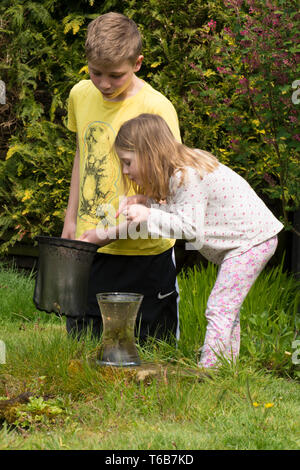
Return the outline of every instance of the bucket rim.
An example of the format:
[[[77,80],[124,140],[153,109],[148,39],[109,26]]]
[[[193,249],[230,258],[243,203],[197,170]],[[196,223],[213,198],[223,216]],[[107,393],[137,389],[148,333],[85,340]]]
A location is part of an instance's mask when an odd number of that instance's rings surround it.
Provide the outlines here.
[[[37,242],[38,241],[39,245],[42,244],[68,248],[70,249],[74,249],[86,251],[91,251],[96,252],[100,247],[98,245],[80,240],[68,239],[67,238],[47,236],[46,236],[41,235],[36,237]]]

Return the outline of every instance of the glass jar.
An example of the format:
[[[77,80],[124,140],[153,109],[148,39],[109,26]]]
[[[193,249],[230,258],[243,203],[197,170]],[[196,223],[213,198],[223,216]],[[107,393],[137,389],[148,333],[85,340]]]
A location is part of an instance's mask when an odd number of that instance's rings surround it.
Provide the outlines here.
[[[143,294],[132,293],[113,292],[109,293],[101,293],[97,294],[97,299],[101,313],[103,322],[103,334],[99,352],[97,356],[97,364],[102,365],[121,366],[125,367],[130,366],[136,366],[141,364],[135,342],[134,330],[137,314],[143,298]]]

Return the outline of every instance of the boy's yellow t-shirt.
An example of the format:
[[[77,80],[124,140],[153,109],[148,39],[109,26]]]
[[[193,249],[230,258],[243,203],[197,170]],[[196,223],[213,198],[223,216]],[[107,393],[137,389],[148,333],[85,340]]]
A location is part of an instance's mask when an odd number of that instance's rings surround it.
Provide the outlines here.
[[[119,129],[124,122],[143,113],[151,113],[160,115],[166,120],[176,139],[180,141],[180,133],[177,115],[174,107],[167,98],[146,83],[135,95],[119,102],[105,101],[100,92],[93,84],[91,80],[82,80],[73,87],[70,93],[68,107],[68,128],[77,133],[80,151],[80,175],[79,204],[76,236],[78,237],[86,230],[116,225],[122,221],[122,215],[118,220],[114,217],[119,205],[120,198],[124,197],[124,189],[122,181],[122,170],[117,156],[112,149],[114,141]],[[167,239],[142,239],[135,235],[133,239],[117,240],[98,250],[99,252],[120,255],[149,255],[162,253],[174,245],[175,240]],[[132,190],[129,194],[134,194]]]

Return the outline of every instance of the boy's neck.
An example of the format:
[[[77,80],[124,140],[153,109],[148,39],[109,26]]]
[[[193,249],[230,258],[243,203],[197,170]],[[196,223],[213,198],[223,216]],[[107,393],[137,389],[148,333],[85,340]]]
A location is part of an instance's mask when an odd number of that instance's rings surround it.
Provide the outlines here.
[[[114,102],[116,102],[123,101],[137,94],[145,84],[145,82],[139,78],[134,74],[133,73],[132,79],[128,87],[119,95],[115,98],[110,99],[106,98],[104,98],[105,101]]]

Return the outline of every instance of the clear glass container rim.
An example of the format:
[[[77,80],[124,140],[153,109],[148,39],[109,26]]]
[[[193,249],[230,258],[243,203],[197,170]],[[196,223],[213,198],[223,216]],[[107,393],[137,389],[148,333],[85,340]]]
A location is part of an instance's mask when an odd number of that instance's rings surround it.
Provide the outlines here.
[[[119,297],[122,301],[126,300],[131,301],[138,301],[142,299],[143,298],[143,294],[139,293],[125,292],[102,292],[104,293],[100,293],[96,294],[97,299],[101,301],[107,301],[109,300],[117,302]],[[110,300],[109,296],[110,297],[112,298]]]

